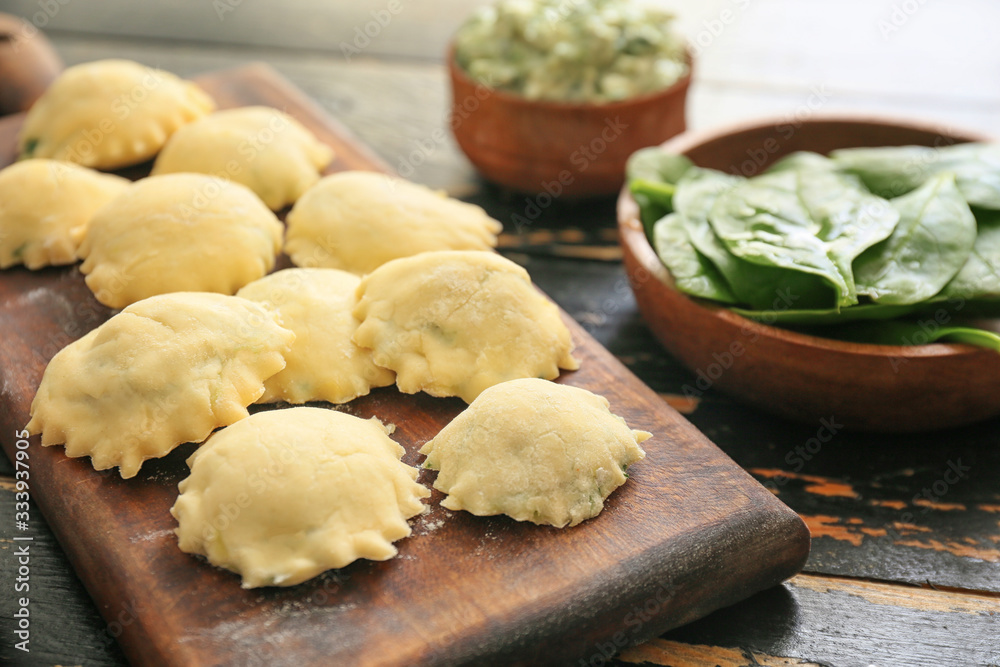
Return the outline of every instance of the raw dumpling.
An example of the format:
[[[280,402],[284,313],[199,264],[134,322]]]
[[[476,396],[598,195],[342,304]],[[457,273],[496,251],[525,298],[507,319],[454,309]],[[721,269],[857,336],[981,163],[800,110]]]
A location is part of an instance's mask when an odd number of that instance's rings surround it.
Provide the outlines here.
[[[76,252],[87,225],[96,211],[127,188],[130,181],[116,176],[104,174],[74,165],[45,159],[37,159],[16,163],[0,171],[0,269],[23,263],[29,269],[73,263],[77,260]]]
[[[260,303],[278,314],[284,325],[297,335],[285,368],[266,382],[266,390],[259,402],[285,401],[297,404],[315,400],[343,403],[369,393],[371,388],[392,385],[394,373],[374,365],[370,352],[357,346],[351,338],[358,325],[351,312],[356,303],[355,290],[360,281],[356,275],[333,269],[302,269],[292,268],[273,273],[242,288],[237,295]]]
[[[333,160],[333,151],[296,120],[279,110],[266,107],[246,107],[214,113],[181,128],[171,137],[159,155],[153,168],[152,174],[187,172],[208,174],[238,182],[253,190],[270,209],[277,210],[294,202],[321,177],[319,172]]]
[[[422,390],[436,396],[459,396],[469,403],[488,387],[507,380],[528,377],[556,378],[560,369],[575,370],[579,364],[571,355],[572,339],[555,306],[533,287],[525,269],[490,251],[438,251],[390,261],[360,281],[355,317],[362,322],[353,336],[356,343],[372,350],[375,363],[396,372],[398,389],[409,394]]]
[[[28,431],[42,434],[42,445],[65,444],[67,457],[90,456],[95,470],[118,466],[123,479],[135,476],[144,460],[164,456],[181,443],[202,441],[215,429],[248,416],[246,408],[264,393],[264,380],[282,369],[295,334],[281,327],[264,307],[244,299],[208,293],[179,293],[148,298],[131,306],[56,354],[47,366],[32,405]]]
[[[141,179],[101,209],[92,219],[78,253],[84,260],[80,270],[87,275],[86,282],[100,302],[112,308],[119,308],[152,295],[182,291],[206,291],[233,295],[239,288],[269,272],[281,247],[282,226],[273,213],[248,188],[225,180],[198,174],[172,174]]]
[[[652,434],[630,429],[622,418],[610,413],[608,400],[585,390],[533,378],[510,381],[489,388],[419,451],[428,456],[423,466],[440,471],[433,487],[449,494],[441,503],[444,507],[483,516],[503,513],[517,520],[562,527],[573,526],[602,512],[604,500],[627,479],[625,468],[646,456],[639,445]]]
[[[399,461],[404,449],[387,437],[389,432],[376,418],[368,420],[321,408],[299,407],[258,413],[211,436],[188,460],[192,473],[178,485],[181,493],[171,511],[180,526],[176,530],[181,551],[205,555],[211,563],[242,575],[243,588],[295,585],[332,568],[341,568],[360,558],[385,561],[398,553],[392,542],[411,535],[407,519],[425,511],[421,501],[430,491],[415,481],[419,471]],[[234,516],[226,511],[231,507],[241,508]]]
[[[487,250],[495,246],[502,226],[477,206],[461,202],[417,184],[383,174],[355,171],[338,173],[326,177],[302,196],[287,216],[286,252],[297,266],[338,268],[362,275],[393,259],[436,250]]]
[[[50,158],[77,163],[89,167],[109,170],[149,160],[161,149],[170,135],[183,125],[209,113],[216,107],[213,101],[200,87],[165,71],[149,68],[128,60],[101,60],[67,68],[50,86],[27,113],[18,141],[19,158]]]

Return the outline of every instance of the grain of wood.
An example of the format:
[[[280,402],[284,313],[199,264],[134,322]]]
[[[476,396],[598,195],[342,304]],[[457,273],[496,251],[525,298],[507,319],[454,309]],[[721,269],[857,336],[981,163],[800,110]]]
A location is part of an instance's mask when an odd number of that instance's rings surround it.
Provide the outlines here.
[[[612,246],[575,246],[561,245],[559,246],[552,246],[548,251],[554,256],[563,258],[602,261],[609,262],[621,262],[622,252],[620,248]]]
[[[833,577],[803,573],[786,583],[694,623],[665,634],[661,639],[692,645],[749,649],[770,656],[778,656],[831,666],[927,667],[962,667],[997,664],[1000,653],[996,640],[1000,619],[995,606],[1000,600],[996,596],[969,591],[944,591],[848,577]]]
[[[522,228],[515,223],[513,230],[502,233],[498,239],[498,249],[505,252],[514,251],[556,257],[566,259],[575,259],[610,262],[621,262],[622,252],[614,237],[608,238],[592,231],[577,228],[549,229]]]
[[[745,667],[752,665],[763,667],[823,667],[815,663],[795,658],[772,656],[748,649],[730,648],[715,646],[694,645],[663,639],[656,639],[628,650],[618,656],[618,660],[624,663],[654,665],[666,667]]]
[[[787,585],[823,593],[839,592],[862,598],[871,604],[916,610],[995,616],[1000,623],[1000,599],[991,594],[958,593],[845,578],[820,576],[811,574],[800,574],[789,580]]]
[[[1000,563],[1000,549],[992,548],[980,548],[973,545],[952,540],[926,539],[903,539],[895,541],[899,546],[912,547],[923,549],[931,549],[937,551],[946,552],[964,558],[970,558],[993,563]],[[995,542],[1000,541],[1000,534],[982,537]]]
[[[694,413],[700,403],[700,399],[696,397],[686,396],[676,394],[664,393],[660,393],[661,398],[669,405],[682,414],[688,415]]]
[[[782,477],[788,479],[798,479],[808,483],[803,489],[808,493],[812,493],[823,496],[838,496],[852,498],[856,498],[858,495],[851,485],[842,481],[820,476],[803,474],[770,468],[753,468],[748,471],[760,477],[770,478]]]
[[[547,244],[537,245],[531,240],[522,241],[515,237],[507,236],[501,238],[497,247],[501,252],[516,252],[570,259],[588,260],[610,262],[620,262],[622,254],[621,249],[615,246],[598,246]]]
[[[922,507],[939,511],[966,511],[966,506],[960,503],[955,503],[937,502],[924,499],[917,499],[912,502],[918,507]]]
[[[1000,563],[1000,549],[989,547],[986,542],[1000,542],[1000,533],[981,534],[974,537],[969,536],[960,541],[937,536],[910,537],[918,533],[934,533],[931,528],[906,522],[891,522],[891,526],[894,543],[899,546],[931,550],[949,553],[955,556],[975,559],[991,563]],[[866,537],[885,537],[889,535],[889,527],[865,526],[862,519],[854,517],[806,514],[802,516],[814,539],[825,537],[847,542],[856,547],[861,546]],[[952,507],[943,511],[953,511]]]
[[[803,519],[808,527],[813,539],[827,537],[848,542],[856,547],[860,546],[864,539],[864,534],[853,525],[847,524],[844,517],[824,515],[804,515]]]
[[[957,431],[945,448],[936,434],[887,439],[843,432],[817,452],[810,453],[802,447],[813,435],[807,429],[785,441],[787,450],[776,449],[771,456],[754,457],[750,452],[763,450],[775,433],[752,436],[754,442],[739,446],[737,459],[802,516],[813,535],[813,549],[808,569],[815,572],[921,584],[926,581],[962,589],[1000,590],[1000,536],[995,513],[990,512],[1000,456],[991,443],[996,441],[994,421]],[[849,485],[855,496],[824,496],[813,492],[810,476]],[[783,466],[757,464],[768,459],[782,461]],[[726,443],[726,435],[712,432],[713,437]],[[705,409],[692,416],[696,423]]]
[[[906,502],[899,500],[887,500],[873,499],[868,501],[872,506],[883,507],[896,510],[903,510],[906,506]]]

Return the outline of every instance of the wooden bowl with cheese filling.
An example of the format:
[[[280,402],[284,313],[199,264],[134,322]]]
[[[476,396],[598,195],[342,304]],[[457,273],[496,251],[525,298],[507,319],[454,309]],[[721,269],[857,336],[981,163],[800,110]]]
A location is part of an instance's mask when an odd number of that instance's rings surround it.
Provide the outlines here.
[[[447,56],[452,95],[449,123],[457,144],[485,179],[520,192],[575,199],[614,194],[622,186],[626,161],[632,153],[643,147],[660,143],[684,131],[686,98],[691,79],[691,60],[686,75],[668,88],[619,101],[599,104],[534,100],[477,83],[458,64],[452,47]]]

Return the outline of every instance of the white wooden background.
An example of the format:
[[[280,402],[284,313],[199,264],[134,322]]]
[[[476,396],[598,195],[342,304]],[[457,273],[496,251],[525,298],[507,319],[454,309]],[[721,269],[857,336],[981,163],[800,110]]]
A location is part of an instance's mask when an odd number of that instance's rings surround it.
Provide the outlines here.
[[[790,115],[821,111],[862,110],[939,120],[1000,135],[1000,1],[983,0],[657,0],[677,13],[681,29],[698,49],[697,78],[691,94],[689,113],[691,127],[702,128],[762,115]],[[366,56],[397,59],[401,67],[412,66],[427,76],[427,103],[441,102],[441,60],[449,37],[465,16],[482,0],[2,0],[0,10],[27,17],[41,27],[59,32],[70,61],[77,52],[71,45],[120,35],[123,53],[183,52],[185,43],[217,43],[219,53],[233,54],[245,50],[247,58],[262,58],[280,65],[339,64],[354,70],[347,78],[363,86]],[[342,55],[341,43],[349,43],[378,12],[391,17],[390,7],[407,13],[407,21],[390,21],[350,63]]]

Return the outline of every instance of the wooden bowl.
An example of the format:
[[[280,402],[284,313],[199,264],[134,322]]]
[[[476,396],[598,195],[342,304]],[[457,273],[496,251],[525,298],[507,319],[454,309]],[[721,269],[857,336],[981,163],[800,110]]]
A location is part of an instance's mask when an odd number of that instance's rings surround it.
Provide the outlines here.
[[[626,270],[643,317],[665,348],[695,373],[696,378],[683,392],[697,396],[715,387],[752,406],[792,419],[817,424],[823,419],[851,428],[886,432],[911,432],[959,426],[1000,415],[1000,353],[959,344],[932,344],[906,347],[842,342],[793,332],[752,321],[709,302],[687,297],[675,289],[670,275],[646,239],[633,198],[624,189],[618,201],[619,230]],[[684,154],[700,166],[751,176],[786,154],[803,149],[826,153],[836,148],[915,144],[931,146],[990,139],[970,133],[915,122],[832,116],[799,121],[766,121],[707,132],[683,134],[664,144],[666,151]]]
[[[613,194],[623,186],[625,161],[635,150],[662,142],[685,130],[685,102],[691,78],[690,73],[667,89],[617,102],[605,104],[580,104],[530,100],[504,91],[489,88],[471,79],[457,63],[452,48],[448,56],[452,94],[450,125],[458,145],[481,174],[489,180],[521,192],[575,198]]]
[[[0,14],[0,116],[27,110],[46,89],[62,70],[62,62],[49,41],[35,26],[22,19],[6,14]]]

